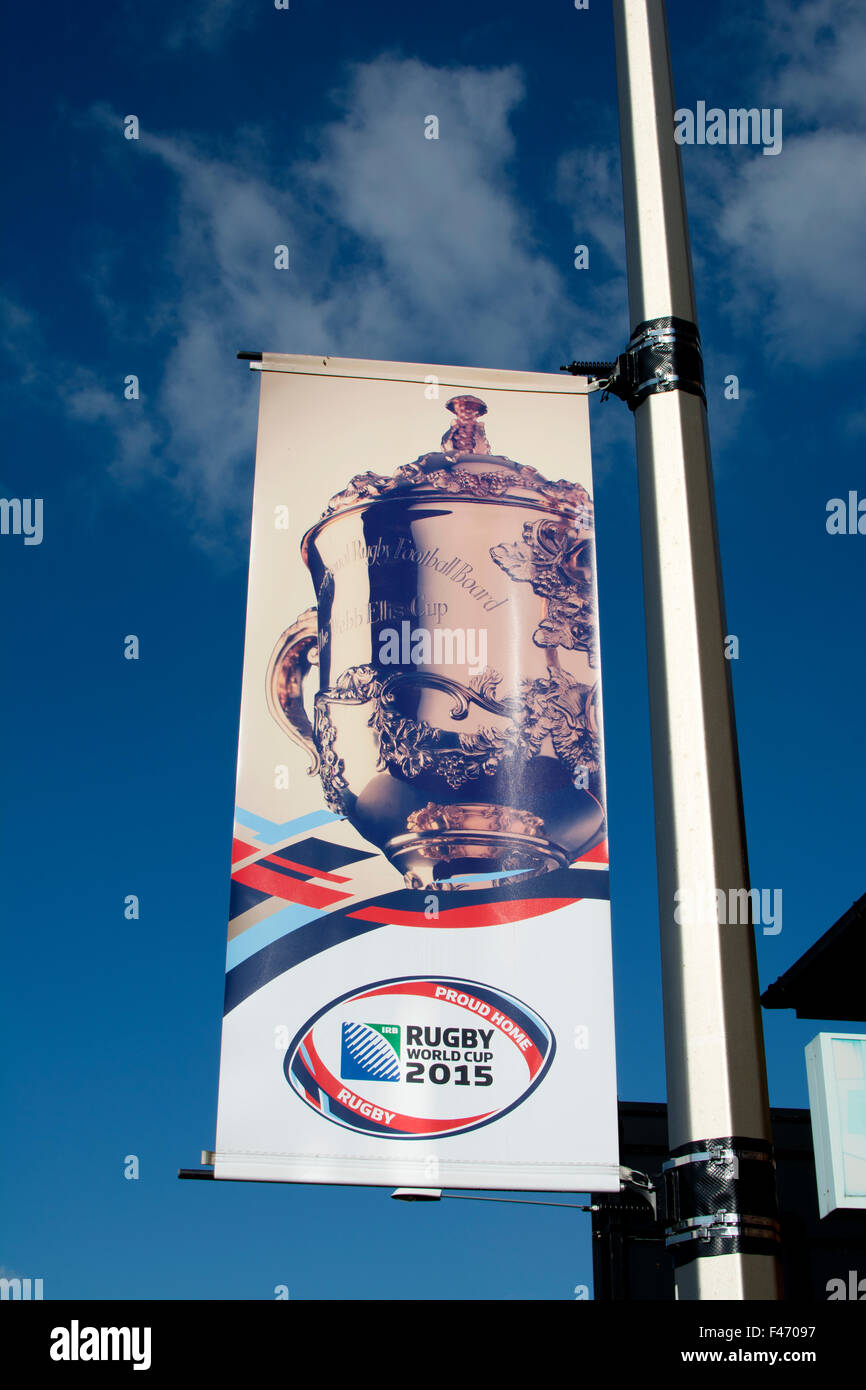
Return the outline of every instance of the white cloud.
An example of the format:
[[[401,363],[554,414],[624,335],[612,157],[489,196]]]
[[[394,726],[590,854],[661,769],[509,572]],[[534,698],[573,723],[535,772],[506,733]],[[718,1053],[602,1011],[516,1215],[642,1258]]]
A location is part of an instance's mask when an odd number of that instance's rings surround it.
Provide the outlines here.
[[[170,228],[157,226],[153,263],[168,272],[173,289],[146,306],[142,321],[173,337],[160,382],[142,383],[143,399],[134,408],[79,372],[65,399],[73,417],[109,425],[118,435],[114,474],[138,482],[147,470],[171,481],[206,546],[246,498],[255,434],[256,393],[246,371],[233,360],[237,348],[551,370],[570,355],[595,356],[611,352],[610,291],[604,276],[571,271],[571,246],[565,245],[559,266],[538,251],[530,211],[518,201],[512,165],[516,150],[509,119],[524,95],[519,70],[434,69],[414,60],[385,57],[352,69],[338,100],[339,115],[316,134],[316,156],[275,176],[252,137],[230,156],[215,157],[187,139],[142,133],[138,149],[173,173],[176,191]],[[587,219],[594,217],[593,195],[611,175],[610,157],[600,155],[582,192]],[[111,258],[104,257],[91,285],[96,306],[110,307]],[[605,209],[598,234],[606,246],[615,244],[611,213]],[[274,269],[274,246],[289,246],[291,269]],[[117,117],[95,106],[92,114],[116,136]],[[425,116],[439,117],[439,140],[424,139]],[[618,439],[630,431],[611,422],[604,435]]]
[[[834,121],[852,124],[862,129],[866,121],[866,107],[863,95],[863,74],[866,69],[866,13],[861,0],[815,0],[793,9],[789,0],[770,0],[767,6],[767,41],[778,65],[774,105],[781,105],[789,116],[820,123],[823,128]]]
[[[514,67],[485,73],[473,69],[435,70],[417,62],[386,58],[356,69],[345,99],[346,115],[323,131],[320,160],[295,172],[319,192],[327,209],[368,248],[375,261],[354,311],[369,330],[382,313],[397,356],[421,344],[425,337],[440,344],[446,360],[491,362],[491,351],[501,365],[530,366],[549,345],[552,327],[561,317],[562,286],[556,269],[534,251],[530,220],[518,202],[507,168],[515,148],[508,117],[523,97],[522,79]],[[439,119],[439,140],[424,137],[424,117],[433,114]]]
[[[866,147],[860,135],[837,131],[822,131],[799,136],[786,143],[783,157],[773,161],[752,161],[734,182],[719,220],[719,233],[733,258],[732,277],[742,277],[749,304],[761,315],[763,334],[780,358],[828,361],[851,352],[853,342],[866,332],[866,288],[863,273],[864,235],[866,228]]]
[[[166,476],[166,467],[160,449],[161,440],[158,426],[150,415],[146,396],[137,400],[126,400],[120,390],[112,393],[89,372],[74,372],[69,381],[62,384],[60,390],[70,417],[75,420],[109,427],[116,442],[115,455],[108,471],[122,483],[139,483],[155,476]]]
[[[753,104],[782,108],[784,137],[781,153],[768,159],[759,148],[684,147],[699,285],[711,287],[713,300],[728,314],[736,331],[784,365],[807,358],[811,366],[822,367],[851,355],[866,332],[866,279],[863,274],[863,245],[866,228],[866,145],[861,132],[866,120],[862,75],[866,62],[866,12],[848,0],[814,0],[797,8],[769,0],[758,27],[764,41],[752,60]]]

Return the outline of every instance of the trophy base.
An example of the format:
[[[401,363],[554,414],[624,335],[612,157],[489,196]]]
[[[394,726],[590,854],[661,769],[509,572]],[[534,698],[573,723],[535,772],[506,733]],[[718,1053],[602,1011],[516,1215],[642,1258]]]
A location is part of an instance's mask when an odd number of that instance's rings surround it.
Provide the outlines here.
[[[567,851],[542,835],[543,823],[536,815],[513,808],[479,803],[465,803],[444,807],[430,803],[407,819],[408,833],[393,837],[384,847],[386,855],[403,874],[408,888],[440,891],[475,890],[534,877],[568,865],[571,857]]]

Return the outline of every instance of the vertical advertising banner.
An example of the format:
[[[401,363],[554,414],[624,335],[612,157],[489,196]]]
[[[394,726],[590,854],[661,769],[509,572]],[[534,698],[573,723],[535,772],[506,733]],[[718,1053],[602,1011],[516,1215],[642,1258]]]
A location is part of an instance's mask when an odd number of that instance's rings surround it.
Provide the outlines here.
[[[222,1179],[564,1191],[617,1191],[619,1183],[608,869],[588,408],[581,378],[439,366],[263,354],[257,450],[214,1177]]]

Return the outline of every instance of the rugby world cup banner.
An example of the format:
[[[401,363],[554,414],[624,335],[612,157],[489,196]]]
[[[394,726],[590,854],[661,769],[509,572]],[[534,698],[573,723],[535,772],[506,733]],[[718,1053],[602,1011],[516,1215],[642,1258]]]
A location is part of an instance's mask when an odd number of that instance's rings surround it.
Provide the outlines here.
[[[612,1192],[619,1188],[608,868],[588,413],[583,379],[438,366],[263,354],[257,449],[214,1177],[222,1179]]]

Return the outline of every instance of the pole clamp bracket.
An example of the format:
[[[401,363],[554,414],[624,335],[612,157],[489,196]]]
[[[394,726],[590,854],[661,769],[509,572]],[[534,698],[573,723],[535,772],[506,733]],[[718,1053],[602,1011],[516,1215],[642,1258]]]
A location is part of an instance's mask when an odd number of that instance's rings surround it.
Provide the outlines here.
[[[711,1216],[688,1218],[667,1229],[665,1243],[669,1248],[686,1241],[732,1240],[744,1236],[754,1239],[768,1239],[778,1243],[779,1223],[771,1219],[720,1211]]]
[[[650,395],[677,389],[698,396],[706,403],[702,352],[699,333],[695,323],[671,315],[641,322],[634,329],[624,352],[617,357],[615,363],[574,362],[560,369],[576,374],[585,374],[598,377],[591,389],[601,389],[603,401],[610,394],[624,400],[633,413]]]
[[[734,1136],[695,1141],[677,1148],[662,1166],[665,1181],[666,1217],[665,1242],[678,1266],[700,1257],[737,1253],[776,1254],[781,1236],[776,1198],[772,1145],[765,1141]]]

